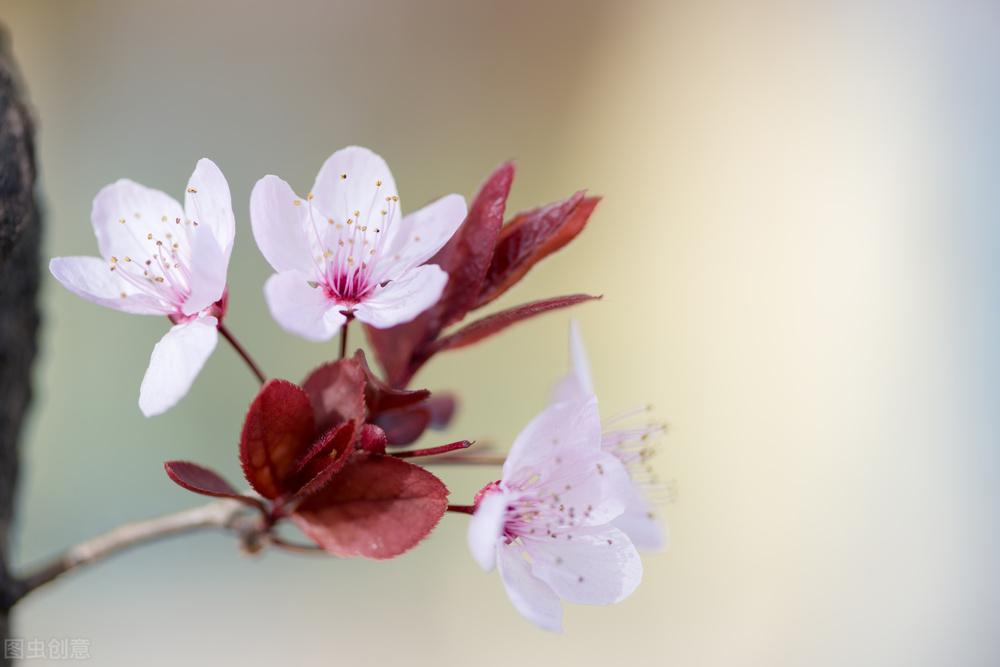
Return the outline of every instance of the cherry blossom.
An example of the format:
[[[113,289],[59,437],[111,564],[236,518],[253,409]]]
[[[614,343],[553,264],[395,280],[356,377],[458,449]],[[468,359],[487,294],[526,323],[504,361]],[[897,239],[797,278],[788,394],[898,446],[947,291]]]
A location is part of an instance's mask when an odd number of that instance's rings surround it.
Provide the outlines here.
[[[581,604],[611,604],[626,598],[641,581],[642,567],[639,555],[628,536],[612,523],[623,512],[630,483],[627,473],[617,458],[602,450],[600,423],[595,398],[552,404],[526,427],[516,439],[505,462],[501,479],[485,487],[478,496],[468,535],[469,547],[477,563],[487,571],[498,568],[510,600],[521,614],[545,630],[561,631],[561,600]]]
[[[251,196],[251,218],[254,235],[262,254],[276,271],[265,284],[265,294],[272,316],[285,330],[313,341],[330,340],[351,317],[382,330],[411,320],[439,300],[449,276],[436,265],[424,265],[449,240],[466,216],[466,203],[460,195],[447,195],[404,218],[394,179],[383,159],[368,149],[354,146],[335,152],[321,167],[311,192],[302,198],[282,179],[269,174],[257,182]]]
[[[662,550],[667,543],[664,528],[657,519],[654,506],[649,497],[656,487],[656,478],[648,462],[654,451],[651,445],[653,437],[662,433],[664,427],[659,424],[650,424],[629,428],[610,428],[649,408],[634,410],[606,421],[602,439],[602,448],[618,458],[628,470],[632,483],[627,493],[625,511],[614,522],[616,526],[627,533],[637,548],[651,551]],[[553,392],[553,402],[583,400],[595,395],[587,356],[578,324],[574,319],[570,327],[570,371],[556,386]]]
[[[228,183],[219,168],[208,158],[199,160],[187,185],[183,209],[176,200],[162,192],[124,178],[103,188],[94,199],[91,218],[101,257],[58,257],[50,260],[50,272],[66,289],[91,302],[126,313],[167,316],[174,325],[155,346],[140,389],[139,407],[146,416],[161,414],[173,406],[184,396],[217,344],[217,328],[225,310],[226,275],[236,229]]]

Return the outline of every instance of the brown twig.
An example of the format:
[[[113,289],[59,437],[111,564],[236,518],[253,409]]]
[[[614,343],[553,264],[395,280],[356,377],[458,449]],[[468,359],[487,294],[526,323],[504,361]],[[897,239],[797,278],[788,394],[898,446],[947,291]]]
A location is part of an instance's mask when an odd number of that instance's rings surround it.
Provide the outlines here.
[[[111,556],[136,546],[156,541],[170,536],[188,533],[207,528],[218,528],[233,532],[240,538],[241,546],[247,552],[254,553],[264,546],[259,517],[246,514],[246,506],[234,500],[224,499],[178,512],[146,520],[129,523],[75,545],[48,562],[42,564],[17,580],[13,603],[65,574],[85,566],[99,562]]]
[[[251,371],[263,385],[266,381],[266,377],[260,368],[242,345],[222,322],[217,325],[218,330],[245,362]]]

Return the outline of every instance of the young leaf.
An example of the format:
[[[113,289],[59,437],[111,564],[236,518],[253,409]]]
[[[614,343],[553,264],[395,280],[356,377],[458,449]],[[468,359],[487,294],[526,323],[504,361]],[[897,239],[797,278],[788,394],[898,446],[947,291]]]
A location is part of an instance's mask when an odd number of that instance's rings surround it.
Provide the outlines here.
[[[475,305],[481,292],[483,280],[489,267],[503,219],[506,201],[514,175],[513,163],[505,163],[495,170],[483,185],[471,205],[466,219],[446,246],[427,262],[438,265],[449,274],[449,280],[441,297],[436,304],[409,323],[383,330],[366,327],[368,337],[390,384],[397,387],[405,386],[426,358],[422,352],[440,333],[446,326],[462,319]]]
[[[321,489],[339,473],[350,459],[355,447],[355,435],[357,431],[357,424],[353,421],[345,421],[332,428],[314,444],[308,453],[297,463],[295,499],[302,499]]]
[[[374,417],[374,422],[384,430],[389,444],[396,445],[406,445],[415,442],[429,426],[431,421],[431,412],[422,405],[418,405],[391,411],[386,411]]]
[[[363,351],[358,349],[354,358],[364,371],[366,377],[365,398],[369,419],[383,412],[408,407],[425,401],[431,394],[427,389],[413,390],[397,389],[384,382],[371,371]]]
[[[265,498],[274,499],[295,489],[295,477],[298,462],[312,444],[316,433],[313,412],[308,395],[296,385],[283,380],[272,380],[265,384],[251,405],[244,423],[240,444],[240,459],[246,478],[254,489]]]
[[[400,555],[420,542],[436,525],[447,508],[447,488],[439,479],[426,470],[393,457],[358,453],[333,481],[308,499],[291,516],[305,534],[330,553],[346,557],[358,556],[375,559],[387,559]]]
[[[523,320],[533,317],[552,310],[568,307],[590,300],[601,298],[584,294],[577,294],[551,298],[532,302],[496,313],[476,321],[435,342],[431,353],[460,348],[477,342]]]
[[[216,472],[192,462],[184,461],[169,461],[164,463],[165,470],[169,478],[181,487],[198,494],[215,497],[230,498],[261,509],[263,504],[257,499],[241,494]]]
[[[324,431],[345,420],[363,422],[366,416],[365,393],[367,378],[364,368],[357,357],[343,359],[323,365],[312,371],[301,386],[308,396],[316,421],[316,428],[320,431]]]
[[[583,192],[579,192],[568,199],[526,212],[520,213],[501,230],[491,264],[483,282],[482,289],[476,307],[480,307],[496,299],[522,278],[535,264],[573,240],[583,229],[600,199],[596,197],[586,198]]]

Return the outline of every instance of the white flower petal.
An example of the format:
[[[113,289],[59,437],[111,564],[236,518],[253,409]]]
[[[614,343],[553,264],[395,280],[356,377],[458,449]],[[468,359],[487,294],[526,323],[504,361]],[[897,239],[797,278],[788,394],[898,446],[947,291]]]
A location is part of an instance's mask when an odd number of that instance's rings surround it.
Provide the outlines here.
[[[221,298],[226,286],[228,258],[218,243],[218,238],[208,229],[201,226],[190,230],[189,237],[191,245],[190,276],[190,293],[182,305],[182,312],[186,315],[192,315],[210,306]]]
[[[138,261],[149,257],[154,250],[147,237],[150,233],[160,238],[164,229],[168,231],[182,230],[186,226],[175,224],[179,217],[184,222],[184,213],[179,203],[161,191],[149,188],[127,179],[122,179],[101,189],[94,199],[91,216],[92,223],[100,251],[104,259],[131,257]]]
[[[116,272],[112,272],[108,263],[97,257],[57,257],[50,260],[49,269],[53,276],[70,291],[88,301],[110,308],[128,313],[150,315],[165,315],[172,311],[171,307],[163,304],[160,300],[136,290],[135,287],[121,279]]]
[[[627,499],[624,512],[613,521],[613,525],[627,534],[637,549],[645,551],[661,551],[665,549],[667,544],[667,536],[665,527],[655,513],[653,505],[643,497],[639,490],[634,488],[631,496]]]
[[[198,161],[186,188],[184,206],[187,219],[198,222],[199,228],[208,228],[216,239],[227,264],[232,249],[235,232],[235,219],[232,209],[230,188],[224,175],[215,163],[206,157]]]
[[[468,535],[468,544],[473,557],[483,570],[489,571],[495,567],[498,544],[502,534],[505,520],[508,499],[506,494],[502,492],[492,492],[484,496],[470,521]]]
[[[569,345],[570,353],[570,371],[556,386],[553,392],[552,402],[584,400],[590,396],[595,394],[589,365],[579,326],[576,320],[571,320],[570,327]]]
[[[383,287],[377,287],[372,295],[359,304],[355,309],[354,313],[358,320],[380,329],[389,328],[412,320],[425,310],[437,302],[448,280],[448,275],[436,265],[424,265],[412,269]]]
[[[278,272],[296,270],[310,272],[314,271],[313,248],[309,235],[309,208],[306,199],[298,197],[289,185],[277,176],[267,175],[256,183],[251,194],[250,207],[252,229],[256,243],[267,261]]]
[[[524,557],[524,549],[515,544],[500,547],[498,557],[498,568],[508,596],[513,605],[523,616],[543,629],[558,632],[562,632],[562,611],[559,597],[547,584],[532,574],[531,567]]]
[[[638,552],[625,533],[610,525],[588,529],[579,529],[553,540],[536,539],[526,540],[525,546],[532,558],[531,572],[547,584],[564,600],[579,604],[603,605],[618,602],[632,593],[641,581],[643,569]]]
[[[452,237],[467,215],[467,208],[464,198],[456,194],[450,194],[437,200],[417,211],[394,223],[388,230],[389,236],[380,258],[380,277],[386,279],[395,277],[409,269],[422,264],[434,256]]]
[[[320,342],[330,340],[339,330],[346,320],[337,304],[326,296],[322,287],[310,286],[311,276],[300,271],[285,271],[271,276],[265,284],[264,292],[271,313],[275,320],[286,330],[309,340]]]
[[[337,151],[326,160],[319,171],[312,190],[313,204],[324,216],[342,222],[349,218],[356,218],[353,211],[359,211],[364,222],[375,218],[385,206],[385,198],[399,195],[392,175],[385,161],[378,155],[365,147],[351,146]]]
[[[601,448],[601,428],[596,399],[592,397],[587,400],[552,404],[530,422],[515,439],[503,467],[503,479],[509,480],[521,469],[546,469],[559,460],[570,461],[591,452],[599,452]]]
[[[217,331],[218,322],[215,317],[207,316],[173,326],[154,347],[149,364],[140,388],[139,406],[146,417],[161,414],[171,408],[187,393],[204,364],[216,346],[218,336]]]

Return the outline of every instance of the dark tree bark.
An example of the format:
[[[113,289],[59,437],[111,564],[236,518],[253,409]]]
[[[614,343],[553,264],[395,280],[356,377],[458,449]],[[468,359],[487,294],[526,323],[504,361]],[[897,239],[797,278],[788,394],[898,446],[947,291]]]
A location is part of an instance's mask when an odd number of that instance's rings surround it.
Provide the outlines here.
[[[14,63],[8,34],[0,26],[0,638],[10,637],[9,610],[17,595],[17,586],[9,567],[9,535],[14,516],[16,486],[18,471],[18,442],[31,397],[31,370],[36,351],[36,337],[39,321],[36,298],[39,282],[40,213],[35,194],[36,170],[33,125],[26,101],[25,92]]]

